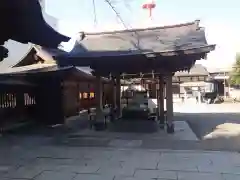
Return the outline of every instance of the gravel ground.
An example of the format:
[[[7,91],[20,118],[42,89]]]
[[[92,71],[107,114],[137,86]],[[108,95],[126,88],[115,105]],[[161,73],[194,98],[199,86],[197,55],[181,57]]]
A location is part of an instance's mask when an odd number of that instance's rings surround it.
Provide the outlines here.
[[[185,105],[181,104],[175,104],[174,108],[175,110],[175,119],[178,120],[183,120],[187,121],[192,129],[199,139],[203,139],[206,135],[212,132],[216,129],[217,126],[222,125],[225,123],[231,123],[237,125],[235,126],[240,125],[240,104],[215,104],[211,105],[201,104],[202,105],[195,104],[191,104]],[[232,129],[233,134],[235,130],[236,129]],[[226,129],[230,132],[232,130]]]

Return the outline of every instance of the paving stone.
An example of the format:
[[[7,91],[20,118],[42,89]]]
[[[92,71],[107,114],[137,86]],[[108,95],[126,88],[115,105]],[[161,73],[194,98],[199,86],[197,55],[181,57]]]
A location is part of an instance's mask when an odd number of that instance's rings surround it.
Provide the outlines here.
[[[209,158],[207,157],[200,158],[202,157],[198,154],[190,153],[181,153],[175,152],[177,153],[163,153],[158,164],[158,169],[166,170],[185,171],[198,171],[198,167],[201,166],[206,166],[211,165],[211,162]]]
[[[191,172],[178,172],[178,180],[224,180],[223,176],[219,173],[220,174],[214,173],[207,173]]]
[[[137,177],[115,177],[114,180],[155,180],[151,178],[145,178],[139,177],[141,178]],[[161,180],[165,180],[163,179],[158,179]]]
[[[22,167],[21,167],[16,170],[12,170],[5,174],[4,173],[4,177],[9,178],[22,178],[29,179],[33,178],[41,173],[45,170],[52,169],[46,166],[24,166]]]
[[[113,140],[109,142],[109,146],[118,147],[140,147],[142,144],[142,140],[125,140],[115,139],[117,140]]]
[[[123,167],[127,168],[142,169],[149,169],[147,170],[153,169],[157,169],[158,164],[159,163],[154,160],[153,161],[149,160],[144,160],[146,161],[140,160],[134,160],[136,161],[132,160],[134,161],[123,162],[122,165]]]
[[[225,174],[221,175],[224,177],[224,180],[240,180],[240,175],[234,174]]]
[[[217,164],[203,165],[197,166],[197,167],[200,173],[201,172],[216,173],[225,173],[240,174],[240,167],[236,166],[231,166],[227,164],[221,163]]]
[[[104,168],[102,167],[106,167],[107,169],[107,167],[116,168],[121,168],[122,166],[122,162],[120,161],[110,159],[112,160],[102,160],[102,161],[91,159],[93,160],[85,160],[85,164],[87,164],[89,166],[98,166]]]
[[[84,158],[87,159],[91,159],[98,160],[96,159],[101,160],[107,160],[111,158],[112,157],[112,153],[110,151],[98,150],[92,150],[90,151],[86,151],[83,155]]]
[[[186,161],[184,162],[178,161],[180,162],[159,162],[158,167],[157,165],[157,169],[162,170],[166,170],[181,171],[195,171],[197,172],[198,170],[196,165],[194,164],[196,163],[191,163]]]
[[[126,158],[123,162],[122,160],[122,166],[125,167],[133,168],[138,169],[157,169],[157,166],[160,159],[160,153],[154,153],[148,152],[144,154],[143,152],[137,152],[137,153],[127,159]]]
[[[34,180],[73,180],[76,175],[75,173],[58,172],[51,171],[45,171],[41,173],[41,174],[34,178]]]
[[[34,161],[35,158],[26,158],[12,157],[8,158],[10,157],[0,157],[0,166],[18,166],[30,163],[30,162]]]
[[[1,180],[30,180],[28,179],[23,178],[25,179],[22,178],[1,178]]]
[[[162,153],[162,155],[160,156],[164,157],[164,155],[168,157],[171,156],[173,156],[176,160],[187,159],[201,160],[205,160],[209,161],[210,157],[207,153],[194,153],[196,152],[192,153],[188,152],[189,153],[183,152],[178,152],[174,153]]]
[[[107,175],[103,174],[105,175],[93,174],[79,174],[73,179],[76,180],[112,180],[114,179],[114,175]]]
[[[238,154],[232,153],[234,154],[228,154],[228,155],[224,153],[218,153],[214,154],[202,155],[203,156],[208,156],[208,157],[211,161],[213,165],[224,164],[229,166],[240,165],[240,155]]]
[[[127,161],[132,158],[136,155],[136,152],[127,150],[116,150],[118,151],[114,151],[112,154],[111,160],[120,161]]]
[[[56,171],[70,172],[79,173],[95,173],[101,168],[98,166],[86,166],[70,165],[60,165],[58,166],[57,166],[53,169]]]
[[[50,164],[53,165],[65,165],[76,164],[78,162],[80,165],[80,162],[82,165],[83,163],[84,162],[81,163],[81,162],[81,160],[77,161],[75,159],[63,158],[37,158],[35,162],[36,163],[40,165],[47,165],[45,164],[50,165]]]
[[[79,159],[83,158],[83,153],[81,149],[77,148],[71,148],[64,146],[66,147],[58,147],[50,146],[52,147],[46,146],[42,146],[44,147],[40,147],[33,152],[29,152],[30,155],[36,157],[41,158],[45,157],[46,158],[64,158],[75,159]]]
[[[6,173],[12,170],[17,168],[17,167],[9,165],[0,165],[0,173]]]
[[[133,176],[135,171],[135,169],[133,168],[127,168],[129,167],[125,168],[124,167],[122,168],[116,168],[112,167],[114,168],[109,167],[105,168],[107,167],[102,167],[104,168],[100,168],[97,173],[105,175],[105,174],[107,175],[122,176]]]
[[[156,178],[163,179],[176,180],[177,178],[177,173],[172,171],[168,171],[152,170],[136,170],[134,176],[134,177],[139,178],[147,179]]]
[[[176,160],[177,160],[175,155],[172,153],[162,153],[160,157],[160,162],[176,162]]]
[[[204,153],[201,154],[197,153],[181,153],[178,152],[174,153],[162,153],[161,155],[160,162],[184,162],[186,161],[190,163],[198,165],[203,164],[209,164],[213,161],[210,160],[210,157],[204,155]]]

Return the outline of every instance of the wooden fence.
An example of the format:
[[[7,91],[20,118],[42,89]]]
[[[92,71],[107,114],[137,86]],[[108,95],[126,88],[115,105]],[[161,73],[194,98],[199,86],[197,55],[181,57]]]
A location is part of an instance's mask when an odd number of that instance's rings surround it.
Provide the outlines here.
[[[7,91],[0,91],[0,128],[2,128],[10,126],[19,123],[30,121],[36,115],[35,112],[36,101],[34,93],[30,92],[19,91],[16,89],[17,90]]]

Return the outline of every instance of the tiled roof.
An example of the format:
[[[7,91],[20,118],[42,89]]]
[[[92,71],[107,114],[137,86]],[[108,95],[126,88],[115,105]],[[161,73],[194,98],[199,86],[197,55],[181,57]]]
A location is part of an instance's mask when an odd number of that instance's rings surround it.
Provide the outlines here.
[[[208,67],[207,69],[209,73],[220,73],[227,72],[231,72],[233,68],[231,67],[217,68],[212,67]]]
[[[3,69],[15,66],[17,64],[24,59],[27,55],[32,49],[33,44],[24,44],[11,40],[9,40],[5,42],[4,46],[9,50],[8,55],[7,59],[6,57],[1,63],[0,61],[0,72]]]
[[[3,74],[8,74],[25,73],[33,73],[42,72],[48,70],[49,72],[50,68],[53,72],[53,70],[57,70],[58,69],[57,65],[51,64],[32,64],[34,65],[23,66],[19,67],[9,68],[4,69],[4,71],[0,71],[0,75]]]
[[[92,69],[88,67],[72,67],[74,66],[59,67],[58,65],[54,64],[35,64],[31,65],[18,67],[4,69],[6,70],[0,72],[0,78],[1,76],[1,75],[5,76],[17,74],[19,75],[43,73],[50,72],[70,71],[83,79],[90,80],[94,80],[95,78],[96,77],[91,74],[92,70]],[[103,78],[103,81],[109,81],[105,78]]]
[[[170,26],[151,28],[119,31],[96,33],[84,33],[85,38],[76,41],[75,45],[72,51],[66,56],[69,57],[92,57],[111,56],[132,55],[137,54],[160,53],[166,53],[179,51],[186,50],[193,50],[189,53],[195,53],[208,52],[214,48],[214,46],[209,46],[206,41],[204,29],[199,27],[199,21],[194,21],[194,22],[183,24]]]
[[[3,38],[5,34],[5,37],[7,38],[3,40],[11,39],[19,42],[26,43],[30,42],[39,45],[53,48],[57,48],[60,43],[64,41],[65,42],[69,41],[70,38],[63,35],[53,29],[45,20],[43,16],[41,7],[38,0],[16,1],[5,0],[1,2],[1,6],[4,7],[4,18],[2,26],[6,27],[5,28],[5,33],[3,31]],[[7,32],[9,28],[10,32]]]
[[[4,71],[9,68],[14,67],[24,61],[27,56],[32,50],[36,51],[37,56],[38,56],[45,60],[50,60],[54,61],[54,60],[53,56],[67,53],[68,52],[59,49],[55,49],[47,48],[42,47],[31,44],[24,44],[11,40],[6,41],[4,45],[9,51],[7,59],[6,57],[1,63],[0,61],[0,71]]]
[[[200,64],[196,64],[189,70],[191,71],[179,71],[175,73],[175,76],[208,76],[209,74],[209,73],[205,67]]]
[[[7,79],[5,80],[0,80],[0,85],[17,85],[20,86],[18,85],[31,86],[35,86],[35,84],[27,82],[28,81],[20,80]]]

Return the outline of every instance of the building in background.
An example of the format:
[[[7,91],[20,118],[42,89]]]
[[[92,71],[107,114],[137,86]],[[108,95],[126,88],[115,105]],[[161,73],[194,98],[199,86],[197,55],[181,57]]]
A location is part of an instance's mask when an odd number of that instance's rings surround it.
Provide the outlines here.
[[[225,96],[229,96],[230,87],[229,86],[228,82],[232,68],[227,67],[225,68],[207,68],[208,71],[211,77],[218,82],[218,86],[219,94],[223,96],[223,95]]]

